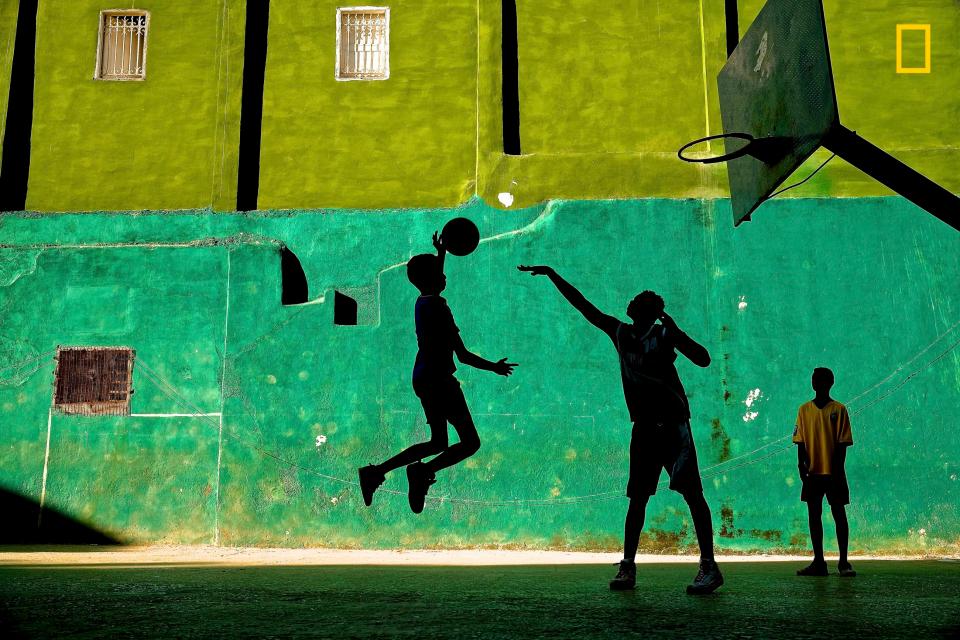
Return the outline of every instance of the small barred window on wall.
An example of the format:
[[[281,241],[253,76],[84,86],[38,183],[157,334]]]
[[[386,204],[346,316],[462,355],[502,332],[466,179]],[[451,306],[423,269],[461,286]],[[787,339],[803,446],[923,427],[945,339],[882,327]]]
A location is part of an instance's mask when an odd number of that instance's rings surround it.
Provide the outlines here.
[[[389,21],[390,11],[388,7],[345,7],[337,9],[336,80],[386,80],[389,76]]]
[[[100,12],[100,21],[95,79],[104,80],[144,80],[146,71],[147,39],[149,23],[149,12],[140,10],[108,10]]]
[[[57,413],[80,415],[129,415],[133,366],[135,351],[127,347],[57,347],[53,408]]]

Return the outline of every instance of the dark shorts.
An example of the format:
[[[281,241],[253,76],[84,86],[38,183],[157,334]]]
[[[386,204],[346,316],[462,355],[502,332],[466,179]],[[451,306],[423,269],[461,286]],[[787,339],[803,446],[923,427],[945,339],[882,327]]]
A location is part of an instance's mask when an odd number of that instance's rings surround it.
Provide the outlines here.
[[[703,492],[696,454],[689,421],[664,424],[658,423],[634,423],[630,446],[630,471],[627,489],[627,497],[647,497],[655,494],[662,469],[666,469],[670,479],[669,488],[682,494]]]
[[[801,498],[802,502],[822,504],[822,500],[825,495],[830,506],[841,506],[849,504],[849,488],[845,474],[837,475],[810,475],[802,482]]]
[[[472,422],[466,402],[459,383],[452,375],[444,378],[434,379],[419,379],[413,381],[414,390],[422,404],[428,425],[432,427],[441,427],[445,429],[448,422],[456,426],[468,421]]]

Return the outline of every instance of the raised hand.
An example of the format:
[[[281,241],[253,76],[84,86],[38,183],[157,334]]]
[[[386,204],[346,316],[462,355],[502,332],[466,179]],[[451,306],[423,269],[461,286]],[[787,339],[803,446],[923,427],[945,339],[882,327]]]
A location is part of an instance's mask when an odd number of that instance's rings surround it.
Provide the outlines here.
[[[432,243],[438,253],[445,252],[446,250],[443,244],[442,235],[437,231],[435,231],[432,237]]]
[[[551,267],[543,265],[532,266],[522,265],[518,265],[518,270],[522,272],[529,272],[533,276],[544,275],[548,276],[555,273],[554,269]]]
[[[674,332],[680,332],[679,328],[674,319],[669,315],[665,312],[662,312],[660,316],[661,323],[668,329]]]
[[[507,358],[502,358],[492,365],[494,366],[490,370],[502,376],[508,376],[512,374],[514,367],[519,366],[515,363],[511,363],[507,362]]]

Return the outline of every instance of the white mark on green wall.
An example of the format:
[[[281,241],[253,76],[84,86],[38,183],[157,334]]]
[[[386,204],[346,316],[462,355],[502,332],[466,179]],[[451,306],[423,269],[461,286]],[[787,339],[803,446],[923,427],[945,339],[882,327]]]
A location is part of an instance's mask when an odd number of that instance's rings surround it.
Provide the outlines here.
[[[744,422],[749,422],[755,420],[760,414],[756,411],[749,410],[755,406],[762,396],[762,392],[758,387],[748,392],[748,393],[744,403],[748,410],[745,413],[742,417]]]

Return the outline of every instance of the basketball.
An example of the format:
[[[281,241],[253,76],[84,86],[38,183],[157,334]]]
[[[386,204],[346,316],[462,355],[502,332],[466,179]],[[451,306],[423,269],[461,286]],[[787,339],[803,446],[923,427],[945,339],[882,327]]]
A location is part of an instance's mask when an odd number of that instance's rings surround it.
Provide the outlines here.
[[[480,236],[477,226],[470,219],[459,217],[451,220],[444,226],[441,235],[443,245],[449,253],[458,256],[465,256],[473,252],[479,244]]]

